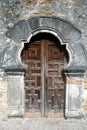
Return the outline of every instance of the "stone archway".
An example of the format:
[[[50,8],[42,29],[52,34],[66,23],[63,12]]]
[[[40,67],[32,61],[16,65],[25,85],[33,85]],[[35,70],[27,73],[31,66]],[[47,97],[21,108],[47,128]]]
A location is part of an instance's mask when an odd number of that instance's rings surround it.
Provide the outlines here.
[[[14,41],[14,44],[10,44],[7,48],[4,48],[3,59],[2,68],[4,68],[4,69],[8,75],[9,82],[8,85],[9,90],[8,92],[8,96],[9,106],[8,104],[9,110],[9,116],[23,116],[24,114],[24,96],[23,71],[24,67],[20,59],[20,55],[24,45],[24,43],[29,42],[32,36],[36,35],[37,33],[44,32],[50,33],[57,37],[60,41],[61,45],[66,45],[67,50],[69,54],[69,63],[66,69],[65,68],[66,82],[66,92],[65,111],[65,117],[81,117],[83,116],[83,112],[81,108],[81,94],[82,82],[85,70],[86,70],[86,58],[84,52],[84,50],[80,42],[81,34],[81,32],[73,25],[69,22],[65,20],[59,19],[61,18],[51,17],[42,16],[40,17],[35,17],[28,20],[24,20],[20,21],[6,34],[7,36],[8,37]],[[13,95],[12,95],[12,91],[18,92],[17,93]],[[21,87],[18,85],[21,84]],[[21,92],[19,94],[18,90],[19,91]],[[16,79],[19,78],[19,80]],[[13,88],[12,86],[13,84]],[[15,107],[14,105],[15,103]]]

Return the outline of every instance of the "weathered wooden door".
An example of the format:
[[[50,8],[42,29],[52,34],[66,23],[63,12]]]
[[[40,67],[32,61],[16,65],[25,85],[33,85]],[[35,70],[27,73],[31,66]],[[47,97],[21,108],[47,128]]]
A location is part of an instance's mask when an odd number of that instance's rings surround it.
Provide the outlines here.
[[[66,63],[66,59],[64,55],[64,51],[61,45],[61,48],[59,48],[52,42],[48,40],[42,40],[38,41],[35,41],[29,45],[25,46],[25,47],[22,54],[22,59],[26,66],[25,77],[25,109],[28,114],[28,115],[32,115],[34,116],[39,115],[43,117],[52,116],[56,117],[57,116],[62,112],[63,114],[64,102],[64,79],[63,72],[64,66]]]

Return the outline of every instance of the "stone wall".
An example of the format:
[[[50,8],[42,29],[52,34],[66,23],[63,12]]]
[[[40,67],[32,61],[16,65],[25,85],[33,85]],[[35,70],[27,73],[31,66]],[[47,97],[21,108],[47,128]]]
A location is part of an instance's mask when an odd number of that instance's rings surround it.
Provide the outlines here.
[[[82,38],[81,36],[80,42],[83,48],[86,59],[87,57],[87,0],[49,0],[0,0],[0,54],[4,52],[4,47],[8,47],[10,44],[10,43],[14,44],[13,41],[6,37],[5,33],[11,29],[17,22],[23,19],[29,19],[30,17],[37,16],[56,16],[69,21],[73,23],[76,27],[80,29],[82,33]],[[2,80],[2,78],[0,78],[0,112],[5,112],[7,105],[6,107],[7,101],[7,84],[6,80]],[[82,95],[82,110],[83,108],[86,112],[87,110],[87,75],[85,75],[85,78],[83,82]],[[0,66],[2,66],[3,59],[4,57],[0,55],[1,61]]]

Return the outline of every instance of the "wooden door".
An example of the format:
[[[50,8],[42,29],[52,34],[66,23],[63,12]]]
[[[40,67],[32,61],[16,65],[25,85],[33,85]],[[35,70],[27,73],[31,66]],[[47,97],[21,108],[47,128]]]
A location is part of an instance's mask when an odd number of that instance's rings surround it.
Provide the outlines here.
[[[63,71],[66,64],[66,58],[64,54],[64,50],[61,45],[61,48],[58,48],[54,43],[46,41],[49,43],[45,45],[47,46],[46,53],[46,67],[45,71],[46,77],[46,89],[47,95],[46,100],[47,108],[46,115],[49,116],[54,117],[58,117],[63,116],[64,102],[64,78]]]
[[[56,116],[63,110],[64,104],[64,85],[63,72],[64,66],[66,62],[64,55],[64,51],[61,49],[61,50],[52,42],[48,40],[43,40],[39,41],[36,41],[30,44],[31,45],[26,45],[23,51],[22,56],[22,60],[25,65],[26,65],[25,76],[25,103],[26,111],[30,117],[31,115],[35,116],[40,116],[44,117],[51,116]]]

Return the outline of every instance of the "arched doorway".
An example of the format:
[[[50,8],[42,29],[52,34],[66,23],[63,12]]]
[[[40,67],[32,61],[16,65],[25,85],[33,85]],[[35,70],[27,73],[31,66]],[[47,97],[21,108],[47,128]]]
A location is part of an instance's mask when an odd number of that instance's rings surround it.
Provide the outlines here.
[[[51,34],[47,33],[40,33],[34,36],[33,36],[29,43],[25,43],[22,53],[22,61],[25,65],[25,75],[24,79],[25,87],[25,115],[27,115],[30,117],[42,116],[43,117],[63,117],[64,115],[64,93],[65,79],[63,71],[67,64],[68,60],[68,55],[64,44],[63,46],[61,45],[59,40]]]
[[[10,43],[2,49],[0,60],[1,64],[1,69],[2,69],[6,72],[8,80],[8,116],[20,116],[18,117],[24,116],[25,105],[24,86],[25,88],[24,79],[24,70],[26,70],[26,63],[25,66],[21,60],[21,52],[23,49],[25,44],[23,43],[29,43],[28,45],[34,47],[33,42],[31,45],[30,43],[30,39],[39,33],[49,33],[59,39],[61,46],[62,47],[66,46],[66,50],[68,51],[69,58],[67,67],[66,68],[64,74],[66,75],[66,79],[65,88],[66,86],[65,93],[65,106],[64,110],[65,116],[66,118],[81,117],[84,115],[84,111],[81,109],[82,101],[81,96],[82,98],[82,92],[81,92],[83,85],[84,74],[87,68],[87,63],[85,49],[82,45],[81,42],[81,31],[75,27],[72,23],[66,20],[55,17],[41,16],[37,17],[35,17],[25,20],[21,20],[8,32],[7,32],[6,36],[10,38]],[[42,43],[44,44],[40,44],[40,49],[39,49],[41,53],[41,64],[44,67],[38,72],[42,75],[40,80],[42,84],[41,85],[41,90],[44,89],[44,93],[41,91],[43,95],[43,110],[41,108],[40,110],[42,114],[43,112],[42,116],[49,116],[45,114],[48,113],[48,106],[50,105],[47,105],[46,101],[48,102],[46,99],[47,95],[47,90],[45,93],[45,87],[47,83],[48,85],[49,78],[47,74],[49,69],[47,65],[49,60],[48,61],[49,58],[47,54],[47,49],[49,50],[48,44]],[[36,51],[29,52],[32,55],[37,55]],[[40,102],[42,102],[42,100],[40,101],[39,99],[39,105],[42,106]],[[42,47],[42,45],[45,46],[45,45],[48,47],[46,48]],[[51,103],[54,99],[52,96],[52,101],[49,101]],[[54,55],[54,51],[51,56],[55,56]],[[43,51],[45,55],[42,55]],[[58,53],[55,53],[56,57]],[[54,64],[54,61],[50,62]],[[36,91],[32,91],[33,94],[34,93]],[[53,47],[53,48],[57,47],[59,49],[57,46]],[[36,74],[38,71],[36,69]],[[44,48],[44,49],[41,50],[41,48]],[[55,45],[57,44],[53,44],[53,46]],[[56,59],[57,61],[57,58],[52,58]],[[55,68],[54,66],[53,64],[53,68]],[[34,97],[32,100],[34,101]],[[45,40],[49,40],[49,37],[48,39]],[[33,60],[32,56],[31,59]],[[35,68],[34,71],[32,72],[35,72]],[[14,92],[15,90],[15,93],[11,93]],[[40,65],[38,62],[39,66],[40,66]],[[57,71],[53,72],[56,73],[56,72]],[[51,78],[50,81],[52,81]]]

